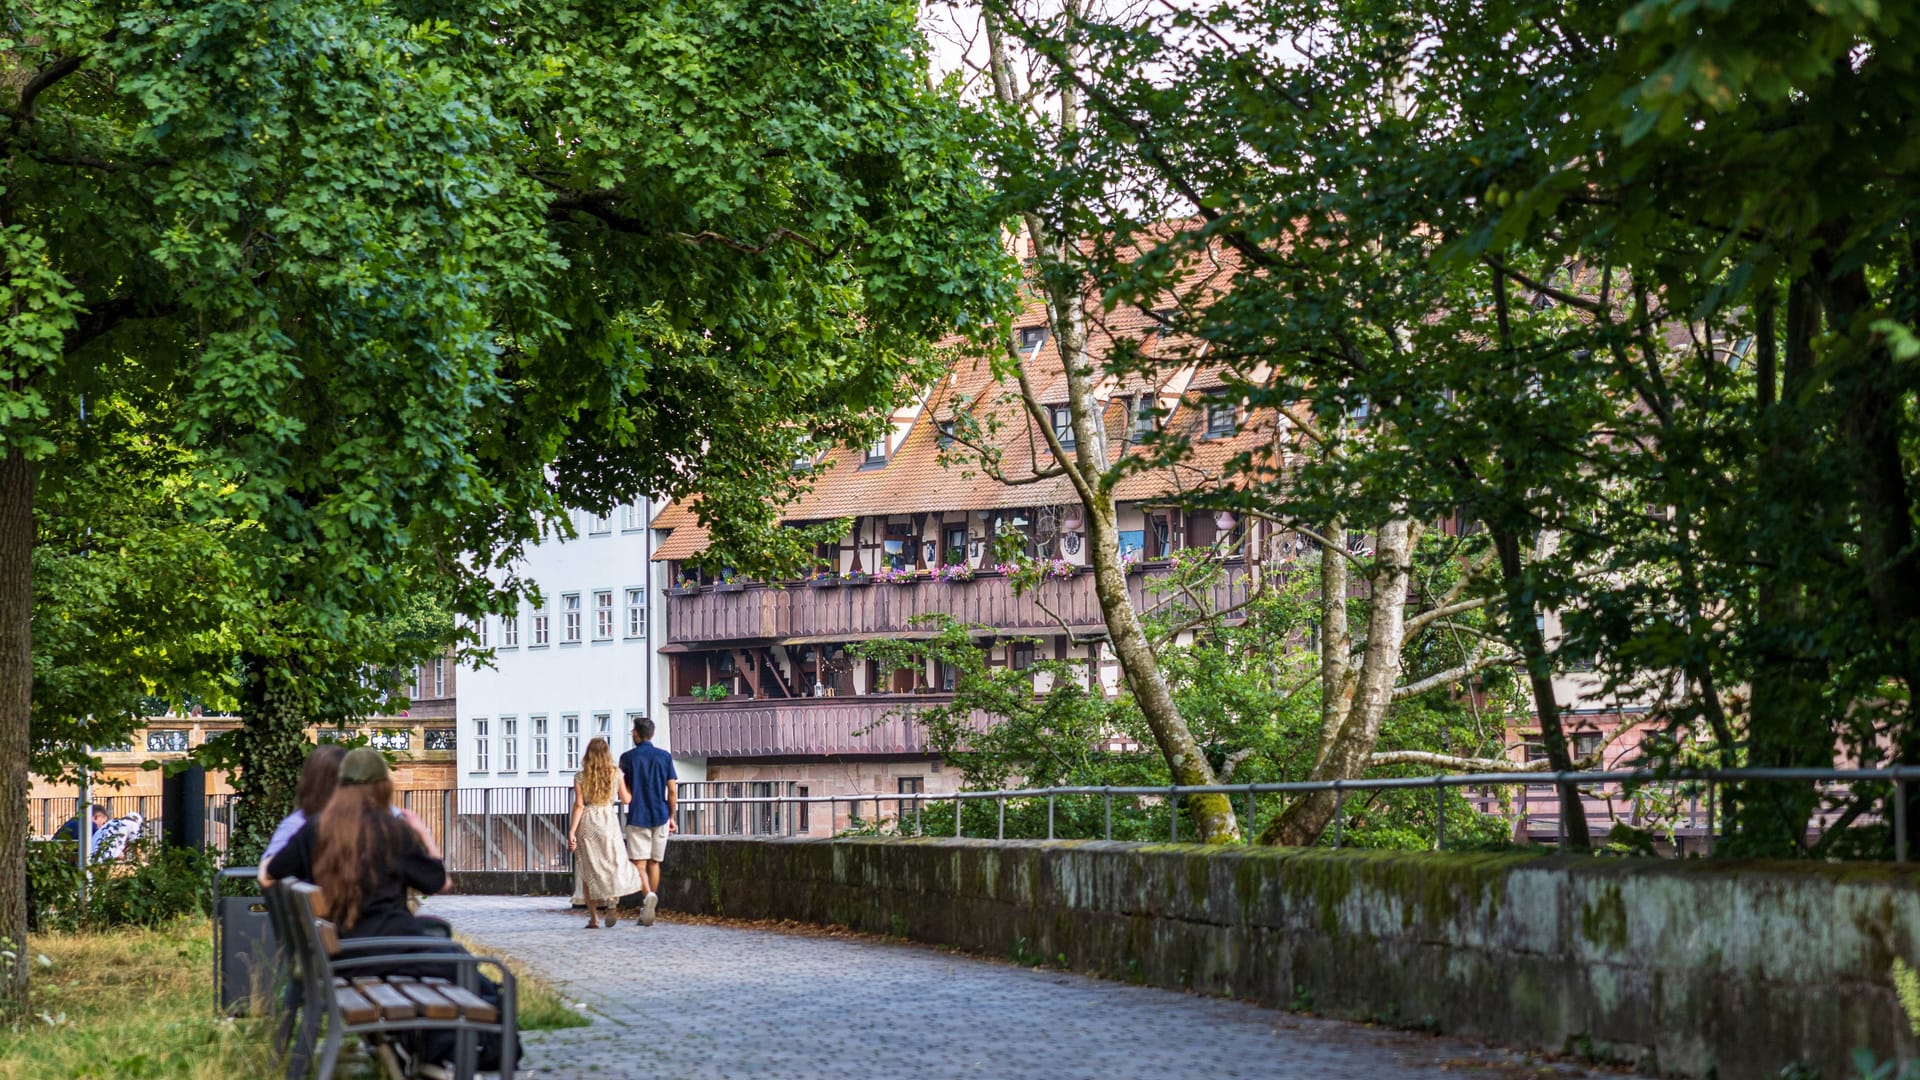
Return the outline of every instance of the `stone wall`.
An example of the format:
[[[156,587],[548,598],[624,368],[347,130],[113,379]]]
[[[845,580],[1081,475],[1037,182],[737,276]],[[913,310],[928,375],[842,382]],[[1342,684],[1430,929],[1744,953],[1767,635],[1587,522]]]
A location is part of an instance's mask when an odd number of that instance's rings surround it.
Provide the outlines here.
[[[1844,1077],[1855,1046],[1907,1060],[1920,1052],[1890,986],[1893,958],[1920,961],[1920,871],[1889,866],[1639,860],[1308,849],[1231,849],[1104,842],[889,839],[735,841],[678,840],[665,865],[663,907],[706,914],[828,923],[1124,979],[1643,1065],[1664,1075],[1764,1077],[1797,1060],[1832,1078]]]

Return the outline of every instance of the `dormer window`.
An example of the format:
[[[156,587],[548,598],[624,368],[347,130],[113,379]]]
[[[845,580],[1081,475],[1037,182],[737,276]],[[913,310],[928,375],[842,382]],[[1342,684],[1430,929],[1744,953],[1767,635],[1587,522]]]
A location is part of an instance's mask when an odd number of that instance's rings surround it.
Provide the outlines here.
[[[1208,402],[1206,408],[1206,429],[1205,433],[1207,438],[1219,438],[1233,435],[1237,424],[1237,406],[1231,401],[1218,400]]]
[[[1035,355],[1048,337],[1048,327],[1043,326],[1027,327],[1018,330],[1018,348],[1021,353],[1028,356]]]
[[[1070,406],[1064,405],[1049,406],[1050,423],[1056,438],[1064,449],[1071,449],[1076,445]]]
[[[955,421],[951,420],[937,422],[937,445],[942,448],[950,447],[955,442]]]
[[[864,466],[879,466],[885,464],[888,456],[890,438],[884,435],[865,450]]]

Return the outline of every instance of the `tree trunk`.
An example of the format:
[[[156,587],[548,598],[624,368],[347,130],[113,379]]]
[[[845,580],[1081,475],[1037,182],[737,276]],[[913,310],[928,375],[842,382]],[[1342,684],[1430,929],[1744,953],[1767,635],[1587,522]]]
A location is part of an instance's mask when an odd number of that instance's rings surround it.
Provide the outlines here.
[[[1508,529],[1489,529],[1501,570],[1510,632],[1519,647],[1541,727],[1543,745],[1552,770],[1562,772],[1574,770],[1552,681],[1551,659],[1531,599],[1534,589],[1526,582],[1520,535]],[[1565,784],[1558,791],[1566,846],[1582,851],[1591,847],[1590,835],[1577,785]]]
[[[235,781],[235,811],[227,858],[228,865],[246,865],[257,859],[278,824],[293,808],[300,771],[308,748],[305,741],[306,714],[298,678],[290,660],[249,654],[243,658],[244,680],[241,695],[243,724],[238,741],[238,774]]]
[[[1819,702],[1825,678],[1825,664],[1810,660],[1791,640],[1805,611],[1806,584],[1783,575],[1762,575],[1757,594],[1758,637],[1769,654],[1752,676],[1746,764],[1762,768],[1832,767],[1836,740],[1830,727],[1815,721],[1825,713]],[[1804,450],[1805,427],[1791,416],[1774,415],[1783,403],[1798,403],[1806,388],[1817,307],[1810,280],[1803,278],[1791,284],[1788,295],[1785,380],[1776,398],[1777,349],[1771,308],[1761,312],[1757,329],[1756,403],[1763,412],[1763,429],[1769,441],[1756,477],[1763,492],[1774,492],[1766,501],[1777,506],[1794,506],[1798,496],[1780,486],[1795,484],[1792,464]],[[1803,854],[1807,830],[1820,797],[1813,785],[1756,783],[1733,785],[1727,794],[1729,824],[1734,826],[1727,843],[1715,849],[1744,857],[1783,857]],[[1770,546],[1781,538],[1761,536],[1759,545]]]
[[[1365,649],[1358,672],[1348,672],[1342,651],[1338,685],[1330,685],[1342,706],[1333,710],[1323,701],[1323,718],[1339,714],[1338,725],[1323,733],[1322,751],[1308,779],[1319,781],[1357,779],[1365,773],[1400,674],[1413,553],[1421,527],[1408,517],[1388,520],[1378,533],[1374,568],[1370,576],[1369,614]],[[1291,846],[1313,845],[1334,820],[1340,800],[1332,791],[1313,792],[1293,802],[1261,833],[1261,843]],[[1326,564],[1347,559],[1330,549],[1322,554],[1322,609],[1324,626],[1337,627],[1340,641],[1349,642],[1345,613],[1347,603],[1345,570],[1330,572]],[[1327,632],[1323,641],[1323,680],[1333,646],[1334,632]],[[1344,529],[1334,528],[1328,537],[1329,544],[1344,543]],[[1327,595],[1328,587],[1339,587],[1339,593]]]
[[[1098,506],[1088,506],[1089,556],[1093,567],[1096,593],[1112,644],[1128,684],[1166,762],[1175,785],[1206,786],[1217,782],[1208,760],[1179,711],[1131,601],[1119,552],[1115,509],[1110,498]],[[1222,794],[1196,794],[1184,798],[1189,821],[1202,843],[1237,843],[1241,833],[1229,798]]]
[[[24,1019],[28,1011],[27,908],[28,753],[30,744],[32,688],[32,553],[35,537],[34,516],[35,472],[22,450],[14,444],[0,456],[0,769],[5,779],[0,780],[0,953],[13,952],[11,963],[0,956],[0,1025]],[[0,227],[15,224],[11,201],[0,191]],[[10,381],[7,390],[21,385]]]
[[[34,541],[35,469],[19,448],[13,448],[0,461],[0,770],[4,770],[4,782],[0,784],[0,951],[10,950],[14,957],[0,969],[0,1022],[24,1016],[28,1001],[26,854],[29,744],[32,688],[31,616],[32,612],[31,559]]]

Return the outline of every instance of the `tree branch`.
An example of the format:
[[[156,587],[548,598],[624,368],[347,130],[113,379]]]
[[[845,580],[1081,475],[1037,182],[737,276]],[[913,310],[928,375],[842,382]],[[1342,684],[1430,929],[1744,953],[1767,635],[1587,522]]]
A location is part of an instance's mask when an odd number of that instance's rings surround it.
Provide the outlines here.
[[[1467,662],[1427,677],[1393,688],[1389,701],[1397,703],[1455,683],[1485,668],[1518,660],[1517,654],[1503,653],[1478,655]]]

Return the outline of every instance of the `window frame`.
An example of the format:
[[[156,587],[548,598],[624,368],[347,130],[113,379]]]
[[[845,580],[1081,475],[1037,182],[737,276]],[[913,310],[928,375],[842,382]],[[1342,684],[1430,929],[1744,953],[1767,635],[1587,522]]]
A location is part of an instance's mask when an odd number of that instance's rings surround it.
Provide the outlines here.
[[[1049,405],[1048,410],[1049,423],[1056,439],[1063,449],[1074,449],[1077,445],[1072,420],[1071,405]]]
[[[564,771],[578,771],[581,752],[580,733],[580,715],[576,713],[562,714],[564,763]]]
[[[602,514],[596,511],[587,511],[588,527],[586,531],[589,536],[600,536],[611,535],[613,531],[612,514]]]
[[[529,775],[545,775],[549,770],[549,736],[550,728],[548,715],[543,714],[534,714],[529,716],[530,725],[529,736]]]
[[[592,612],[594,620],[593,639],[596,643],[614,640],[615,621],[614,591],[610,589],[593,591],[594,604]]]
[[[501,649],[511,649],[518,650],[520,646],[520,619],[518,609],[514,613],[500,616],[501,624]]]
[[[531,633],[528,648],[549,648],[552,642],[551,614],[543,604],[537,608],[530,609],[530,623]]]
[[[562,618],[561,628],[562,632],[560,643],[564,645],[577,645],[582,642],[584,630],[584,610],[581,593],[576,592],[562,594],[560,611]]]
[[[626,610],[625,637],[628,641],[646,638],[646,588],[630,586],[625,589]]]
[[[501,724],[501,762],[500,775],[519,775],[519,733],[517,716],[504,716],[499,717]]]
[[[1239,425],[1238,404],[1223,398],[1212,398],[1206,404],[1204,437],[1208,439],[1228,438],[1235,434]],[[1223,414],[1227,418],[1224,426],[1216,419]]]
[[[490,725],[488,717],[473,717],[472,721],[473,725],[474,748],[472,773],[483,775],[488,773],[490,765]]]

